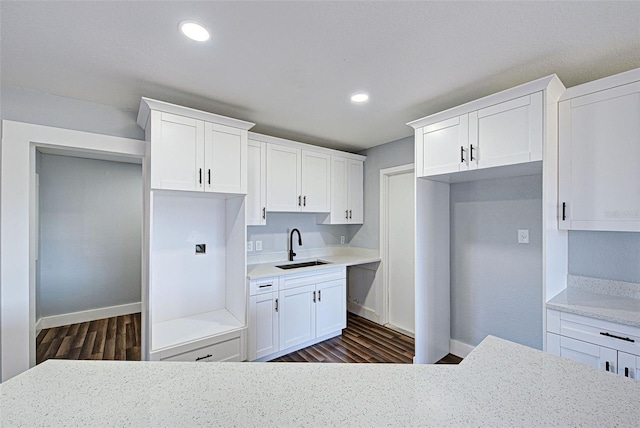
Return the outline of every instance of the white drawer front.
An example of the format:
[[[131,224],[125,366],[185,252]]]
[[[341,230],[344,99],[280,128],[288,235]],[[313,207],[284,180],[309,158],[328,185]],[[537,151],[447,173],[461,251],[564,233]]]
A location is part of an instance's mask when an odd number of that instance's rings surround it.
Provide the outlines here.
[[[206,362],[241,361],[241,337],[237,337],[216,344],[201,348],[163,359],[162,361],[177,361],[188,362],[193,361]]]
[[[636,355],[640,355],[640,328],[618,324],[592,318],[562,312],[560,318],[560,335],[565,336]]]
[[[269,278],[263,278],[255,280],[251,280],[249,284],[250,294],[251,296],[266,293],[268,293],[279,290],[279,277],[271,277]]]

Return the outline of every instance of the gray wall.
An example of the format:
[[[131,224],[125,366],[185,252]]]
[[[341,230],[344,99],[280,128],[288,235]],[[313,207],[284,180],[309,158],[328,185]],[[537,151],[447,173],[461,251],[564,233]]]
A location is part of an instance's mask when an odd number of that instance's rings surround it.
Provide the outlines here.
[[[364,225],[349,225],[349,240],[351,246],[372,249],[379,249],[380,207],[380,170],[387,168],[414,163],[414,137],[412,136],[371,148],[360,153],[367,156],[364,165]]]
[[[489,334],[497,336],[539,349],[542,348],[542,186],[541,176],[530,176],[452,184],[450,188],[451,232],[451,335],[453,339],[475,346]],[[530,244],[517,244],[517,229],[529,229]]]
[[[640,283],[640,233],[624,232],[608,232],[570,231],[569,236],[569,273],[575,275],[586,276],[614,280]]]
[[[130,303],[141,302],[141,266],[142,178],[141,165],[42,154],[38,166],[40,180],[39,199],[40,244],[39,281],[37,285],[36,318]]]
[[[7,85],[3,85],[0,89],[0,119],[43,125],[129,138],[144,140],[144,132],[136,123],[137,111],[129,111],[90,102],[73,99]]]
[[[294,252],[298,249],[304,250],[317,249],[340,244],[340,236],[345,236],[345,244],[347,244],[347,225],[316,225],[316,214],[302,213],[267,213],[267,226],[249,226],[247,232],[247,240],[252,241],[261,240],[263,250],[260,252],[249,252],[248,255],[257,255],[278,252],[288,251],[289,232],[294,228],[298,228],[302,236],[303,246],[299,247],[296,240],[294,244]]]

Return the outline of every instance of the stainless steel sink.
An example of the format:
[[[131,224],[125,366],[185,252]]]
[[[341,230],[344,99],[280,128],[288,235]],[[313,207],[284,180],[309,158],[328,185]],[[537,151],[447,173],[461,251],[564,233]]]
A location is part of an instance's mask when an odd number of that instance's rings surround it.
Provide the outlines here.
[[[275,266],[278,268],[286,270],[313,266],[317,266],[321,265],[330,264],[330,262],[327,262],[319,260],[315,260],[313,261],[305,262],[283,265]]]

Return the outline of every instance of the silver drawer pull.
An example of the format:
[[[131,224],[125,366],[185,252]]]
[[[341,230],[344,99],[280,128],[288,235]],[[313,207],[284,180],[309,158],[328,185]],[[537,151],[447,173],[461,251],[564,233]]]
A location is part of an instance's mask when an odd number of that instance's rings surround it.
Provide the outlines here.
[[[206,355],[207,356],[197,358],[195,361],[198,361],[212,357],[212,356],[213,355],[210,354]]]
[[[628,337],[622,337],[611,334],[607,332],[600,332],[600,336],[601,335],[626,341],[633,343],[636,341]]]
[[[258,286],[258,288],[263,288],[270,287],[273,285],[271,284],[266,284]]]

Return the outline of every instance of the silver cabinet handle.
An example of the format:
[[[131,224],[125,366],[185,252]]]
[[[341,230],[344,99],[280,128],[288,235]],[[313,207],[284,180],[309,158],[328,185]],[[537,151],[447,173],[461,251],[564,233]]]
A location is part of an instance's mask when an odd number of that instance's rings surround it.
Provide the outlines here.
[[[278,312],[279,310],[278,303],[279,303],[277,298],[276,300],[275,298],[275,312]]]
[[[208,184],[211,185],[211,169],[208,169]]]
[[[318,302],[321,302],[321,290],[318,290]]]
[[[301,196],[299,196],[298,199],[298,206],[301,206]]]
[[[473,161],[474,161],[474,148],[472,143],[470,146],[470,160]]]
[[[352,210],[349,210],[349,219],[352,219]]]
[[[195,362],[212,357],[212,355],[210,354],[207,355],[202,357],[196,358]]]
[[[306,206],[306,196],[304,196],[303,199],[303,206],[307,207]]]
[[[313,301],[315,304],[316,300],[316,291],[313,291]]]
[[[460,151],[461,161],[459,162],[463,163],[465,162],[464,155],[464,146],[462,146],[460,147]]]
[[[262,212],[262,218],[265,219],[266,219],[266,207],[263,207]]]
[[[349,217],[349,210],[345,210],[345,218],[348,219]]]

